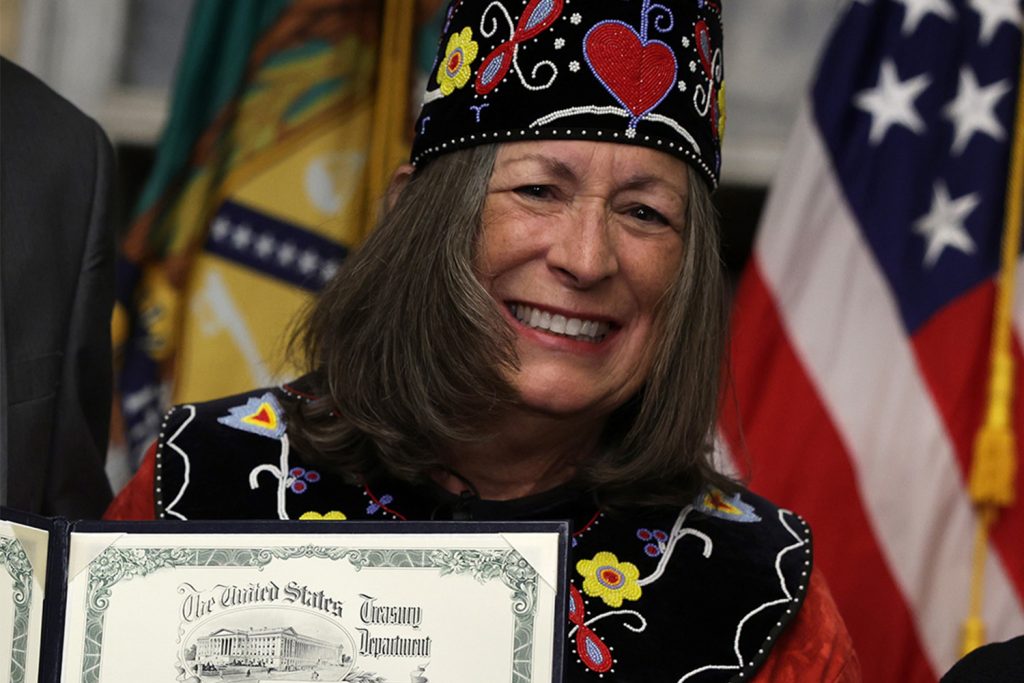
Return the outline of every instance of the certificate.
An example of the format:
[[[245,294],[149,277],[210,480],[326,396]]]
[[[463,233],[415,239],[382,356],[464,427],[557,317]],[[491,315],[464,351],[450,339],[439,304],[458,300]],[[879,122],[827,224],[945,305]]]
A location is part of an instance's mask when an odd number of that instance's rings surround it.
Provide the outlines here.
[[[79,523],[70,532],[61,680],[70,683],[122,683],[126,681],[350,681],[355,683],[548,682],[560,681],[565,595],[566,523],[405,523],[347,522],[161,523]]]

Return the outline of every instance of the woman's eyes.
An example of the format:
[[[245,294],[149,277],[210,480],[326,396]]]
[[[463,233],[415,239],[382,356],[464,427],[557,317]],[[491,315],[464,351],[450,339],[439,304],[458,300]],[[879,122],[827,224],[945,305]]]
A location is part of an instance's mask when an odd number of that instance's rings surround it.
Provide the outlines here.
[[[671,226],[671,221],[662,213],[646,204],[632,204],[619,209],[622,213],[644,224],[652,226]],[[513,191],[518,195],[529,199],[546,200],[558,199],[563,196],[556,185],[534,184],[515,187]]]
[[[629,209],[628,213],[635,218],[643,222],[662,225],[671,225],[666,217],[655,209],[645,205],[638,205]]]
[[[515,188],[515,192],[522,196],[534,198],[545,199],[552,198],[554,195],[554,190],[551,186],[545,185],[526,185]]]

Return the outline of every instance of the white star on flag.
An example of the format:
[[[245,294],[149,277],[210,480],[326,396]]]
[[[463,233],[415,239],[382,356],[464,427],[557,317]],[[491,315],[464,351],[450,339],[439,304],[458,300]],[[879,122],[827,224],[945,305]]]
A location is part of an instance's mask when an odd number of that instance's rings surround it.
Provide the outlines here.
[[[980,15],[981,24],[980,29],[980,42],[986,45],[991,42],[999,28],[1004,22],[1019,28],[1024,24],[1024,16],[1021,11],[1018,0],[969,0],[969,6]]]
[[[322,280],[326,282],[332,279],[337,272],[339,265],[338,261],[330,260],[324,263],[321,269],[320,276]]]
[[[926,126],[912,103],[932,81],[927,74],[920,74],[905,81],[900,81],[894,61],[887,57],[881,64],[878,82],[875,87],[857,93],[854,97],[854,104],[872,116],[869,138],[870,142],[876,145],[882,141],[892,125],[901,125],[916,133],[921,133]]]
[[[981,87],[971,69],[965,66],[961,68],[957,96],[942,111],[952,121],[955,128],[955,135],[951,150],[954,155],[961,154],[975,133],[984,133],[996,140],[1003,140],[1006,134],[1005,130],[996,117],[994,110],[1000,99],[1012,89],[1007,79]]]
[[[901,33],[906,37],[914,33],[923,18],[928,14],[933,14],[952,23],[956,18],[956,12],[948,0],[897,0],[906,7],[901,29]]]
[[[975,244],[964,225],[967,218],[979,203],[978,193],[971,193],[952,200],[944,181],[937,180],[933,188],[933,201],[929,212],[914,223],[914,231],[925,238],[927,244],[923,264],[929,268],[933,267],[947,247],[952,247],[966,254],[973,254],[976,248]]]
[[[212,236],[215,241],[222,241],[229,236],[231,229],[231,222],[223,216],[217,216],[214,220],[211,227]]]
[[[266,260],[274,251],[276,244],[275,240],[269,233],[263,233],[257,240],[254,246],[254,250],[261,259]]]
[[[292,242],[287,242],[282,244],[278,252],[277,258],[280,265],[287,267],[294,261],[297,255],[297,248]]]
[[[299,256],[298,268],[302,274],[307,275],[318,269],[319,265],[319,258],[316,252],[312,249],[308,249]]]
[[[236,249],[242,250],[248,247],[252,239],[252,232],[250,227],[246,225],[240,225],[236,227],[231,239]]]

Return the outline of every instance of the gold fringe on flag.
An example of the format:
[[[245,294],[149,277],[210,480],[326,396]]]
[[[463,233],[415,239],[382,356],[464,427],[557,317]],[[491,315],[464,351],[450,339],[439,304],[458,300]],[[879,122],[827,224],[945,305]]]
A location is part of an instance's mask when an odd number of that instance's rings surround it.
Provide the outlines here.
[[[1007,190],[1001,261],[993,323],[988,400],[985,420],[975,439],[969,481],[970,496],[978,513],[974,545],[969,614],[964,624],[962,654],[966,654],[985,643],[986,637],[982,611],[985,565],[991,526],[995,521],[1001,508],[1009,507],[1015,501],[1016,441],[1011,417],[1015,371],[1011,347],[1011,325],[1017,266],[1024,212],[1024,46],[1022,52]]]
[[[378,204],[389,185],[391,174],[408,153],[407,130],[410,119],[410,77],[415,5],[407,0],[385,0],[383,25],[379,50],[377,84],[373,115],[373,123],[367,168],[367,193],[365,205],[370,208],[370,219],[364,229],[368,230],[375,222]]]

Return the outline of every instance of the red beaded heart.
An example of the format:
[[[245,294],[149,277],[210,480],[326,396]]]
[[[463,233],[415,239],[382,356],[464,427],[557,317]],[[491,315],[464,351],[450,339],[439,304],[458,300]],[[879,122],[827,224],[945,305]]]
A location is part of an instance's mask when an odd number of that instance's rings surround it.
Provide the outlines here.
[[[642,42],[640,37],[632,27],[617,21],[605,21],[594,26],[587,34],[584,44],[585,56],[595,75],[615,98],[637,118],[641,117],[660,103],[672,88],[676,79],[676,62],[672,51],[663,43],[656,41]]]

